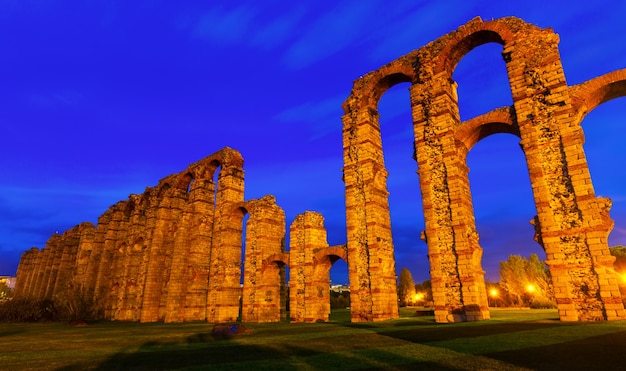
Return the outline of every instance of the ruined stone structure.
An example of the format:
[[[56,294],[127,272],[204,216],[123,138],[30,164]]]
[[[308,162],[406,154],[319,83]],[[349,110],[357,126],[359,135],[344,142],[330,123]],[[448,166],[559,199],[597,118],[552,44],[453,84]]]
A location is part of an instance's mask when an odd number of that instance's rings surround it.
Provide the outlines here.
[[[192,320],[262,322],[280,321],[287,317],[287,301],[292,322],[328,321],[329,312],[329,269],[338,258],[348,262],[352,321],[379,321],[398,317],[395,265],[383,153],[377,108],[380,97],[394,84],[409,82],[414,131],[415,151],[426,225],[423,235],[429,250],[436,322],[470,321],[490,318],[481,263],[482,253],[476,229],[465,156],[478,141],[492,134],[507,133],[518,136],[527,161],[537,212],[534,222],[537,242],[544,248],[554,284],[560,318],[565,321],[626,319],[607,242],[613,224],[609,216],[610,200],[595,196],[582,146],[584,139],[580,124],[585,115],[603,102],[626,94],[626,68],[575,86],[567,86],[558,50],[558,37],[551,29],[541,29],[513,17],[484,22],[477,18],[455,31],[356,80],[352,92],[344,104],[343,128],[347,245],[328,246],[322,215],[308,211],[297,216],[290,226],[290,244],[287,252],[285,215],[272,196],[245,201],[243,157],[229,147],[191,165],[184,171],[162,179],[157,186],[114,205],[100,217],[96,226],[88,222],[51,237],[42,250],[34,248],[24,253],[17,272],[16,294],[52,298],[70,285],[103,300],[105,317],[113,320],[182,322]],[[514,104],[461,123],[453,71],[459,61],[475,47],[491,42],[501,44]],[[245,252],[242,276],[242,253],[245,227]],[[289,295],[285,267],[289,267]]]
[[[244,183],[243,160],[239,152],[226,148],[190,166],[185,171],[163,178],[157,186],[114,205],[99,218],[97,226],[85,222],[61,234],[53,234],[42,251],[34,247],[23,254],[18,270],[17,295],[31,295],[42,298],[51,298],[65,290],[78,288],[103,302],[106,319],[151,322],[157,321],[174,322],[201,320],[212,322],[236,321],[239,317],[246,322],[268,322],[284,320],[287,316],[286,265],[291,267],[291,300],[294,308],[304,309],[292,312],[292,321],[327,321],[329,313],[329,270],[337,255],[346,260],[345,247],[328,247],[322,216],[312,211],[299,215],[291,228],[293,263],[286,251],[284,213],[271,196],[244,202]],[[246,229],[244,274],[242,279],[243,224]],[[313,284],[309,279],[314,271],[317,278]],[[323,263],[314,265],[312,259]]]
[[[344,105],[343,132],[347,217],[347,241],[351,291],[359,293],[359,302],[371,303],[373,317],[391,318],[397,315],[393,302],[393,279],[391,230],[387,199],[386,179],[377,108],[380,97],[395,84],[408,81],[414,130],[414,144],[425,219],[424,237],[428,246],[436,321],[443,322],[487,319],[489,315],[481,260],[482,250],[478,242],[468,178],[467,154],[478,141],[497,132],[517,135],[526,158],[537,211],[535,220],[536,238],[546,252],[548,265],[553,279],[560,318],[565,321],[626,319],[612,264],[614,260],[608,249],[608,235],[613,225],[609,217],[610,199],[595,197],[582,144],[584,139],[580,123],[587,113],[603,102],[626,94],[626,68],[575,86],[567,86],[557,44],[560,38],[550,29],[542,29],[512,17],[485,22],[477,18],[456,30],[358,79]],[[501,108],[464,122],[460,121],[456,84],[451,77],[458,62],[475,47],[491,42],[500,43],[512,94],[513,106]]]

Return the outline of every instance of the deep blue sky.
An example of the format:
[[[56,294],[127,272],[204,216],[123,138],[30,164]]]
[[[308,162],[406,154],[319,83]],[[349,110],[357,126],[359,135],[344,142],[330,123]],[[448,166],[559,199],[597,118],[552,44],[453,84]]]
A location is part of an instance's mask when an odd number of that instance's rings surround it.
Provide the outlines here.
[[[626,1],[480,1],[476,6],[470,1],[183,1],[60,1],[0,0],[0,274],[14,275],[21,253],[33,246],[42,247],[53,232],[62,232],[83,221],[94,222],[110,205],[144,189],[227,145],[240,151],[245,158],[246,200],[273,194],[286,212],[288,225],[298,213],[313,209],[325,215],[329,244],[345,243],[344,187],[342,181],[341,105],[358,77],[445,34],[479,15],[485,20],[513,15],[542,27],[552,27],[561,37],[560,49],[568,84],[575,84],[626,66]],[[498,134],[478,144],[469,154],[471,184],[487,279],[497,280],[498,263],[510,254],[546,256],[532,239],[534,231],[528,222],[535,213],[524,157],[514,136]],[[383,96],[380,107],[398,269],[408,267],[417,282],[429,278],[426,245],[418,237],[424,225],[415,163],[412,159],[412,136],[407,85],[399,85]],[[623,145],[626,117],[626,98],[619,98],[596,109],[582,122],[587,141],[585,146],[597,194],[613,198],[612,217],[617,221],[609,244],[626,244],[626,152]],[[489,44],[476,49],[462,60],[453,76],[458,83],[463,120],[512,102],[499,45]],[[339,267],[333,269],[334,281],[342,280]]]

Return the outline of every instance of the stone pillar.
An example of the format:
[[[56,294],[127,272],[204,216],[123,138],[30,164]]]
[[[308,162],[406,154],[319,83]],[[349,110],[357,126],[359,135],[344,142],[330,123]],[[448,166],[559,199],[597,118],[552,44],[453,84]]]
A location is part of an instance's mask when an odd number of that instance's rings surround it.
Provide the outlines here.
[[[77,251],[75,281],[86,294],[91,293],[93,296],[93,286],[87,286],[87,274],[90,265],[94,263],[91,258],[95,232],[95,226],[91,223],[85,222],[81,224],[79,243]]]
[[[398,306],[396,284],[395,262],[386,184],[387,172],[384,165],[378,115],[374,107],[365,107],[360,108],[350,107],[354,112],[348,112],[342,117],[343,123],[344,166],[343,171],[346,190],[346,207],[347,241],[349,268],[349,278],[351,289],[351,320],[355,322],[384,320],[398,317]]]
[[[284,314],[280,311],[284,304],[284,299],[281,295],[287,282],[280,281],[285,278],[281,273],[283,267],[272,261],[265,261],[272,256],[281,256],[285,251],[285,218],[284,211],[276,205],[276,199],[272,196],[266,196],[260,199],[250,201],[246,203],[250,216],[246,225],[246,239],[244,269],[244,278],[242,300],[242,322],[279,322]]]
[[[191,234],[191,222],[192,214],[190,204],[187,204],[182,212],[179,228],[175,238],[169,282],[168,283],[168,294],[166,307],[165,322],[181,322],[185,316],[185,305],[184,305],[186,286],[189,282],[189,273],[188,264]]]
[[[45,264],[43,268],[44,272],[41,283],[40,294],[39,298],[52,298],[52,290],[56,281],[56,275],[59,268],[59,264],[61,261],[61,255],[64,251],[60,248],[61,242],[61,235],[55,232],[48,240],[44,249],[46,258]]]
[[[223,322],[236,321],[239,315],[241,292],[241,254],[243,229],[242,225],[244,213],[237,207],[244,202],[244,183],[243,160],[238,154],[231,150],[222,150],[223,157],[218,177],[218,183],[215,200],[215,211],[210,262],[208,297],[207,302],[207,322]]]
[[[189,278],[184,282],[183,289],[185,293],[184,303],[186,308],[183,320],[188,321],[206,320],[209,267],[213,224],[214,207],[214,186],[211,179],[196,179],[192,185],[190,197],[194,212],[191,222],[193,234],[190,241],[186,270]]]
[[[584,136],[577,117],[574,113],[558,50],[558,35],[548,31],[521,38],[505,52],[511,56],[507,64],[516,113],[521,135],[521,144],[526,156],[537,212],[536,225],[539,239],[546,252],[561,320],[568,321],[613,320],[626,319],[617,282],[618,278],[612,267],[614,259],[608,251],[608,235],[613,225],[609,216],[610,200],[596,197],[593,189],[583,148]]]
[[[76,258],[78,247],[80,240],[80,232],[81,226],[77,225],[63,234],[61,242],[61,257],[55,284],[53,291],[54,295],[58,294],[66,290],[75,290],[80,288],[75,286],[76,263]]]
[[[91,291],[95,300],[104,300],[104,293],[98,285],[98,279],[104,254],[104,243],[112,215],[111,211],[107,211],[98,218],[98,222],[93,234],[93,239],[91,243],[85,241],[86,245],[80,246],[84,251],[84,255],[91,248],[89,255],[89,259],[86,266],[84,276],[84,286]]]
[[[35,264],[35,268],[33,272],[33,280],[30,292],[31,296],[38,299],[43,298],[43,295],[41,291],[41,285],[45,269],[48,262],[48,251],[45,247],[38,252]]]
[[[484,272],[481,267],[482,249],[478,243],[466,163],[467,148],[455,142],[455,129],[460,123],[456,85],[444,71],[434,76],[428,76],[422,83],[412,85],[410,91],[415,137],[415,145],[426,228],[424,232],[428,247],[436,322],[474,321],[490,318],[484,280]]]
[[[37,255],[39,251],[35,246],[29,250],[23,253],[20,260],[16,274],[16,282],[14,292],[14,296],[26,296],[30,295],[30,286],[32,282],[33,273],[35,268],[36,261]]]
[[[201,179],[192,181],[193,177],[190,172],[184,175],[185,180],[181,185],[182,191],[188,190],[187,199],[179,221],[180,221],[175,238],[168,288],[167,304],[165,322],[179,322],[187,320],[206,320],[206,290],[208,277],[206,266],[209,259],[210,239],[201,246],[193,246],[199,242],[198,235],[202,232],[205,236],[208,231],[206,219],[212,220],[213,209],[212,205],[213,185],[207,180]],[[206,268],[202,271],[202,259]],[[203,277],[199,282],[198,278],[199,274]],[[210,214],[206,217],[204,213]]]
[[[330,279],[327,270],[325,276],[316,271],[314,256],[320,249],[328,247],[323,216],[318,213],[308,211],[302,214],[297,215],[290,227],[290,316],[292,322],[316,322],[320,321],[327,322],[330,311]]]
[[[141,322],[155,322],[165,319],[165,308],[167,296],[167,285],[169,281],[169,276],[175,236],[178,228],[178,220],[185,200],[178,194],[179,190],[172,190],[166,183],[161,189],[155,201],[154,220],[146,222],[153,233],[148,245],[148,252],[149,256],[141,309]]]

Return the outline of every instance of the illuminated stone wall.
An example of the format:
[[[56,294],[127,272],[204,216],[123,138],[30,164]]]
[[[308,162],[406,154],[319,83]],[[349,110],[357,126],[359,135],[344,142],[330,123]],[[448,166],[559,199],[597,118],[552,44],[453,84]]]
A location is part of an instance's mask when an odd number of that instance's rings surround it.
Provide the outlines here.
[[[148,187],[142,195],[133,195],[109,208],[98,220],[97,227],[86,222],[62,234],[53,235],[42,250],[34,248],[24,253],[18,271],[17,295],[30,295],[42,298],[52,298],[71,286],[82,290],[102,301],[107,319],[149,322],[160,321],[174,322],[200,320],[216,322],[237,320],[239,313],[241,268],[242,211],[234,206],[243,203],[243,159],[237,151],[227,148],[189,166],[186,171],[163,178],[155,188]],[[217,188],[214,178],[217,174]]]
[[[347,261],[351,298],[351,318],[353,322],[386,320],[398,317],[395,264],[384,160],[377,107],[380,97],[393,85],[408,81],[414,129],[414,151],[418,172],[426,228],[422,236],[428,246],[436,322],[452,322],[488,319],[489,313],[482,266],[482,251],[476,229],[466,161],[467,154],[477,142],[494,133],[508,133],[518,136],[527,161],[537,214],[534,221],[537,242],[545,249],[561,320],[568,321],[614,320],[626,318],[607,242],[613,223],[609,216],[610,200],[595,196],[582,146],[585,139],[580,124],[587,113],[608,100],[626,95],[626,69],[615,71],[575,86],[567,86],[558,50],[558,36],[550,29],[542,29],[512,17],[483,22],[478,17],[460,28],[356,80],[352,92],[344,104],[343,134],[347,245],[328,246],[323,216],[310,210],[297,216],[290,227],[290,248],[285,245],[286,218],[273,196],[244,201],[243,157],[229,147],[191,165],[184,171],[162,179],[159,184],[116,204],[99,217],[97,225],[85,223],[50,238],[43,249],[32,248],[24,253],[17,271],[16,294],[50,298],[73,286],[103,302],[105,317],[113,320],[174,322],[204,320],[211,322],[235,321],[268,322],[286,320],[288,300],[292,322],[328,321],[329,308],[329,269],[338,258]],[[461,123],[453,72],[458,62],[475,47],[491,42],[500,43],[514,103]],[[288,296],[286,267],[290,268]]]
[[[466,160],[466,155],[478,141],[494,133],[508,133],[518,136],[527,161],[537,212],[535,226],[538,241],[545,250],[554,286],[560,318],[567,321],[624,319],[625,315],[607,242],[612,225],[609,215],[610,201],[595,196],[582,146],[584,139],[580,123],[585,114],[603,102],[626,94],[626,70],[617,71],[577,86],[567,86],[558,49],[558,36],[550,29],[541,29],[516,18],[511,17],[485,22],[477,18],[456,30],[356,80],[352,92],[344,104],[343,128],[348,254],[352,292],[358,291],[359,301],[353,303],[352,319],[397,317],[391,282],[395,269],[392,263],[392,247],[384,163],[377,108],[380,97],[396,83],[409,82],[415,142],[414,157],[417,163],[425,222],[424,238],[428,246],[436,322],[452,322],[490,318],[481,263],[482,253],[475,224]],[[501,44],[514,104],[464,122],[460,121],[456,83],[451,78],[458,61],[475,47],[490,42]]]

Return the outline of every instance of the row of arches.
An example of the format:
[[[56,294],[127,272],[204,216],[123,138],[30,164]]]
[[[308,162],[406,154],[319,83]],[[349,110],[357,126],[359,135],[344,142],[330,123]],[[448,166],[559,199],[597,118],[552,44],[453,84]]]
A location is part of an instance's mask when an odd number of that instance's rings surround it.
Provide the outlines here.
[[[609,100],[626,95],[626,70],[619,70],[575,86],[567,85],[559,57],[557,35],[512,17],[485,22],[477,18],[451,33],[358,79],[343,107],[344,180],[346,189],[346,246],[328,247],[322,215],[308,212],[298,215],[290,226],[290,249],[286,252],[284,213],[271,197],[244,201],[243,157],[228,147],[190,166],[184,172],[167,177],[156,186],[115,205],[99,218],[97,227],[86,223],[61,236],[53,236],[43,250],[31,249],[23,255],[18,271],[16,292],[45,297],[55,294],[63,281],[73,281],[105,299],[107,318],[149,322],[201,320],[220,322],[236,320],[240,314],[244,320],[257,322],[284,320],[286,267],[289,266],[289,297],[291,320],[304,322],[328,319],[329,269],[338,258],[348,261],[352,321],[378,321],[397,317],[396,268],[388,200],[387,177],[380,131],[379,100],[388,89],[403,82],[409,84],[413,156],[417,166],[425,227],[422,237],[427,242],[436,321],[441,322],[489,319],[482,260],[468,175],[467,155],[476,144],[493,134],[506,133],[518,137],[526,160],[537,215],[534,219],[536,240],[545,251],[562,320],[624,319],[625,313],[607,245],[608,235],[613,225],[609,216],[610,200],[595,195],[582,145],[585,139],[579,123],[592,109]],[[500,44],[513,103],[462,122],[453,72],[461,59],[475,47],[489,43]]]
[[[102,302],[105,318],[113,320],[152,322],[156,321],[177,322],[200,320],[211,322],[226,322],[241,319],[247,322],[270,322],[286,320],[288,301],[291,307],[291,320],[298,322],[328,321],[329,309],[330,266],[339,258],[346,260],[345,246],[328,247],[322,215],[310,211],[298,216],[290,228],[291,246],[287,252],[285,215],[272,196],[246,201],[243,197],[243,161],[239,152],[226,148],[190,166],[186,171],[164,178],[157,186],[114,205],[99,218],[98,224],[84,223],[64,233],[53,235],[42,250],[34,248],[24,253],[18,269],[17,295],[30,295],[42,298],[52,298],[66,290],[78,290]]]
[[[343,128],[347,226],[349,259],[355,254],[370,257],[367,263],[351,260],[350,282],[363,281],[356,289],[359,297],[369,296],[356,311],[364,311],[379,319],[394,318],[397,314],[393,292],[395,266],[377,264],[391,260],[393,253],[387,188],[378,109],[379,99],[389,88],[399,83],[408,82],[414,134],[414,155],[417,165],[426,228],[422,235],[427,243],[436,319],[440,322],[487,319],[489,315],[482,265],[482,249],[479,245],[468,175],[467,155],[474,145],[492,134],[506,133],[518,136],[527,164],[537,215],[535,219],[536,238],[545,251],[554,283],[561,320],[623,319],[625,315],[606,242],[613,224],[608,215],[610,200],[595,196],[582,147],[584,141],[580,122],[586,113],[602,102],[626,94],[624,69],[572,87],[567,86],[558,51],[558,36],[548,29],[541,29],[512,17],[485,22],[477,18],[453,32],[358,79],[344,105]],[[501,45],[513,104],[462,122],[459,113],[457,85],[452,76],[458,62],[475,47],[494,42]],[[368,285],[380,290],[367,292]]]

